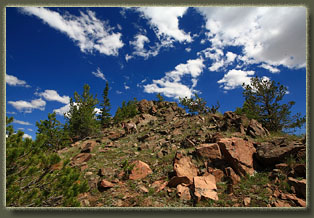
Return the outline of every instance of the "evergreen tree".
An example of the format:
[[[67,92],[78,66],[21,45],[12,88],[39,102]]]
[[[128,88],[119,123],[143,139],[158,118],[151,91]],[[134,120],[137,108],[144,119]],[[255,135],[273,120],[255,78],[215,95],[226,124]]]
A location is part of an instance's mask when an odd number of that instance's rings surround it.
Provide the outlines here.
[[[163,102],[164,100],[163,96],[162,96],[159,92],[156,96],[158,100],[158,102]]]
[[[247,85],[243,84],[244,89],[243,94],[245,101],[242,107],[236,110],[237,113],[242,113],[247,114],[248,118],[255,119],[262,123],[268,130],[276,132],[281,131],[285,128],[292,128],[301,127],[305,122],[305,116],[302,118],[300,112],[293,116],[291,116],[291,107],[296,103],[293,101],[291,101],[286,104],[280,104],[280,103],[287,92],[287,88],[279,83],[266,79],[256,77],[251,79],[251,84]]]
[[[124,100],[122,103],[122,106],[117,108],[117,110],[115,114],[114,119],[113,117],[115,123],[118,123],[126,119],[131,118],[137,115],[138,114],[137,105],[137,101],[135,97],[134,100],[130,100],[127,104]]]
[[[208,107],[206,106],[206,102],[203,98],[199,97],[195,92],[195,98],[186,98],[188,97],[183,98],[179,98],[180,103],[186,110],[190,110],[188,111],[193,114],[197,113],[199,114],[203,114],[207,112],[208,112]]]
[[[8,136],[6,142],[6,205],[12,207],[39,207],[80,206],[80,203],[76,200],[77,194],[88,191],[88,184],[82,177],[77,169],[72,168],[69,166],[69,160],[65,160],[61,166],[61,169],[56,170],[52,170],[53,165],[60,162],[60,158],[57,153],[46,147],[46,142],[43,137],[36,138],[35,142],[29,138],[23,139],[23,132],[19,131],[15,133],[13,127],[9,125],[13,120],[12,118],[7,118],[7,124],[6,131]]]
[[[51,114],[49,112],[48,116],[48,120],[40,121],[41,122],[36,122],[36,126],[38,127],[37,131],[37,135],[36,138],[42,138],[43,141],[44,139],[44,146],[49,149],[54,150],[56,151],[61,149],[68,145],[70,141],[69,142],[70,139],[67,133],[67,131],[62,128],[62,124],[56,119],[56,114],[55,112]]]
[[[96,119],[96,113],[95,109],[98,102],[97,98],[90,94],[90,86],[85,83],[84,88],[82,95],[79,95],[76,91],[74,94],[74,102],[72,98],[70,100],[70,108],[69,112],[65,116],[66,121],[67,119],[69,132],[71,137],[77,139],[81,139],[94,134],[98,133],[99,129],[98,123]]]
[[[101,114],[99,116],[100,121],[102,126],[103,127],[107,126],[110,122],[111,118],[111,114],[109,113],[111,108],[108,96],[109,86],[107,81],[106,86],[103,92],[103,103],[101,105],[102,108],[99,110],[101,110]]]

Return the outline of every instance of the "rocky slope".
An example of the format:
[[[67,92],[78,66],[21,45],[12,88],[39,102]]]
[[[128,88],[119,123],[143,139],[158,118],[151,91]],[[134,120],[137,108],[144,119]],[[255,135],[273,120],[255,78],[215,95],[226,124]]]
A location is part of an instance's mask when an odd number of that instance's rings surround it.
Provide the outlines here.
[[[128,121],[136,124],[137,130],[132,128],[124,129],[119,125],[113,125],[109,128],[104,129],[102,134],[97,137],[85,139],[74,143],[69,147],[58,152],[63,160],[70,159],[73,167],[79,168],[91,187],[88,192],[78,195],[82,206],[91,207],[235,207],[306,207],[306,152],[305,139],[289,136],[273,136],[255,120],[250,120],[244,116],[239,116],[232,112],[222,114],[189,115],[174,102],[158,102],[143,100],[138,103],[139,114]],[[61,165],[61,162],[52,168],[57,171]]]

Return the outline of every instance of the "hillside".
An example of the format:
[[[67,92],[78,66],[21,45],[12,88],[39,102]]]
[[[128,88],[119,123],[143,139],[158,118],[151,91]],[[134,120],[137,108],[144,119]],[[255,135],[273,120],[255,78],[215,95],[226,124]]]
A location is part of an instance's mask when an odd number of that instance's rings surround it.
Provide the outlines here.
[[[97,137],[89,137],[71,144],[71,146],[58,151],[62,162],[53,166],[53,171],[61,170],[63,160],[70,159],[71,167],[79,169],[81,174],[88,183],[89,190],[78,195],[81,206],[90,207],[237,207],[306,207],[306,153],[305,138],[300,138],[287,135],[276,136],[272,135],[255,120],[250,120],[244,116],[239,116],[232,112],[200,115],[189,115],[175,103],[142,100],[138,104],[139,114],[127,121],[136,124],[137,129],[125,129],[119,124],[113,125],[106,129]]]

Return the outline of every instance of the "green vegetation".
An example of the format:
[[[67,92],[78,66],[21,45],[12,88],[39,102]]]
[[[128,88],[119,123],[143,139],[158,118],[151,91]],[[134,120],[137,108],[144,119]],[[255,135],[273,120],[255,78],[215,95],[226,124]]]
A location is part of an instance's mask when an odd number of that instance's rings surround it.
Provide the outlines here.
[[[102,127],[107,127],[111,120],[111,117],[110,112],[109,114],[111,108],[110,103],[108,96],[109,88],[108,82],[106,82],[106,86],[103,92],[103,102],[101,104],[101,114],[99,116],[100,122]]]
[[[164,100],[163,95],[162,97],[160,93],[159,92],[156,96],[158,100],[158,102],[163,102]]]
[[[291,107],[296,103],[293,101],[291,101],[286,104],[280,104],[280,103],[287,92],[287,88],[279,83],[275,83],[275,81],[270,80],[256,77],[251,79],[251,84],[247,85],[243,84],[244,89],[243,94],[245,101],[242,108],[237,108],[236,112],[239,114],[246,114],[249,119],[255,119],[261,123],[270,131],[276,132],[291,128],[300,128],[306,122],[305,116],[301,117],[300,112],[293,116],[291,116]]]
[[[131,118],[137,115],[138,114],[137,105],[137,101],[135,97],[134,100],[130,100],[127,104],[124,100],[122,103],[122,106],[118,108],[113,119],[115,123],[118,123],[126,119]]]
[[[26,207],[51,206],[57,207],[62,206],[79,206],[80,204],[76,198],[79,193],[85,192],[89,189],[87,183],[83,181],[78,171],[68,166],[70,161],[65,161],[61,165],[60,158],[56,152],[54,146],[46,143],[49,136],[44,137],[42,135],[54,130],[53,126],[58,126],[58,122],[52,122],[54,116],[50,114],[49,120],[43,121],[39,124],[41,133],[38,133],[43,137],[38,137],[35,141],[27,138],[23,139],[23,132],[19,131],[15,133],[13,128],[10,124],[14,118],[6,118],[6,131],[8,136],[6,142],[6,205],[10,207],[17,207],[22,206]],[[59,163],[59,169],[54,170],[52,166]]]
[[[192,114],[196,114],[195,113],[199,114],[212,113],[216,113],[220,107],[220,104],[218,100],[216,105],[212,105],[210,108],[206,106],[207,102],[202,98],[197,95],[197,93],[195,93],[193,98],[183,97],[185,98],[179,98],[180,104],[187,110]]]
[[[98,100],[94,96],[90,94],[90,86],[85,83],[84,88],[82,95],[79,95],[76,91],[74,94],[74,102],[72,98],[70,100],[70,108],[69,112],[65,115],[65,119],[67,120],[69,132],[71,137],[76,139],[80,139],[84,138],[88,136],[95,135],[99,130],[99,124],[96,119],[96,113],[95,109],[97,104],[98,104]]]

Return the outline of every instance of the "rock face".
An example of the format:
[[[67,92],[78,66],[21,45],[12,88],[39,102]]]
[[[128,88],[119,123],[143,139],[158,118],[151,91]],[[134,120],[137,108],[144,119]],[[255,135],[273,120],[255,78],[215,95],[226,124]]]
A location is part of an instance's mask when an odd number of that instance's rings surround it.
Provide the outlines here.
[[[190,200],[191,198],[190,189],[187,187],[180,184],[177,186],[177,190],[178,196],[181,198],[179,199],[186,200]]]
[[[211,160],[219,159],[223,158],[222,157],[219,146],[217,143],[214,143],[210,144],[202,144],[197,148],[196,149],[196,153],[200,156],[204,158],[207,158]]]
[[[152,101],[148,101],[145,99],[144,99],[139,102],[138,103],[138,108],[141,113],[148,113],[152,106],[154,105]]]
[[[190,157],[186,156],[182,156],[182,154],[181,153],[177,153],[174,162],[174,170],[178,178],[179,177],[187,177],[189,181],[189,182],[191,185],[193,181],[193,177],[197,176],[198,170],[192,162]]]
[[[288,183],[295,188],[295,189],[297,196],[299,196],[305,199],[306,197],[306,179],[298,180],[291,177],[288,177]]]
[[[134,180],[139,180],[144,178],[148,175],[152,173],[152,171],[150,167],[145,163],[141,161],[137,160],[138,161],[133,162],[134,166],[129,177],[129,179]]]
[[[81,146],[81,153],[90,153],[93,149],[97,143],[95,142],[97,141],[91,140],[86,140],[88,141],[84,141],[84,142]]]
[[[247,130],[246,134],[252,136],[253,138],[260,137],[264,137],[269,135],[269,131],[265,128],[260,123],[254,119],[252,119],[249,124],[247,128]]]
[[[197,200],[201,200],[202,197],[206,199],[218,200],[218,197],[216,183],[215,177],[212,175],[209,175],[205,176],[198,176],[194,177],[194,195],[199,199]]]
[[[302,143],[297,141],[293,142],[288,142],[287,140],[283,139],[279,139],[269,142],[264,142],[257,146],[256,151],[257,149],[256,158],[261,164],[266,165],[274,165],[278,163],[284,162],[286,157],[288,157],[292,154],[296,154],[299,150],[305,149],[305,144]]]
[[[79,165],[83,163],[88,161],[92,156],[90,153],[81,153],[72,158],[72,164],[75,165]]]
[[[219,140],[218,144],[223,155],[225,159],[232,167],[236,172],[238,174],[243,176],[247,174],[251,175],[254,173],[253,162],[253,155],[256,151],[252,143],[248,141],[246,141],[241,138],[231,137],[233,138],[224,138]]]

